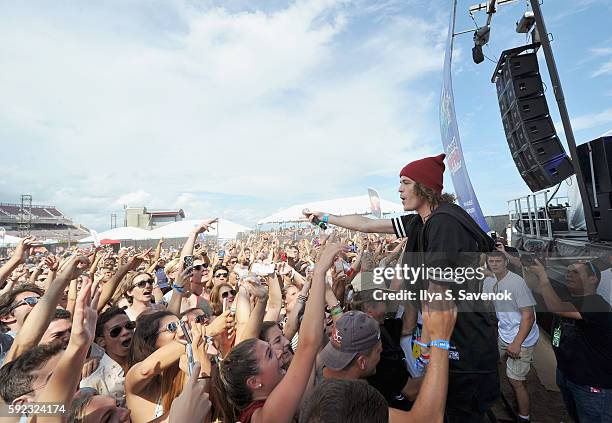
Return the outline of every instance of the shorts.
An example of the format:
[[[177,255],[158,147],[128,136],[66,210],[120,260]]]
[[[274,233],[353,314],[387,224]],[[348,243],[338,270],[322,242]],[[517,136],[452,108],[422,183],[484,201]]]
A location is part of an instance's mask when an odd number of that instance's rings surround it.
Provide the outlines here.
[[[535,345],[528,347],[521,346],[519,358],[512,358],[506,355],[506,351],[509,344],[505,342],[500,338],[498,338],[498,344],[500,356],[503,360],[505,354],[507,358],[506,365],[506,373],[509,378],[515,380],[522,381],[526,380],[527,375],[529,372],[533,358],[533,354],[535,349]]]

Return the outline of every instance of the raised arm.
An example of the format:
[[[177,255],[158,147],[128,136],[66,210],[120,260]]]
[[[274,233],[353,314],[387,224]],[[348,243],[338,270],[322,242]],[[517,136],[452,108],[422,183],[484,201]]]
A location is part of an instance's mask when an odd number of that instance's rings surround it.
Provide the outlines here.
[[[155,376],[159,375],[163,371],[179,361],[181,355],[185,354],[185,345],[177,341],[171,341],[170,343],[158,349],[141,362],[137,363],[130,368],[125,379],[125,391],[134,394],[140,394]]]
[[[70,281],[78,277],[89,264],[87,258],[83,256],[74,256],[69,263],[56,279],[34,307],[18,333],[6,357],[5,363],[12,361],[29,349],[37,345],[51,322],[54,314],[65,288]]]
[[[279,278],[276,273],[274,273],[268,277],[269,294],[269,298],[267,310],[264,319],[266,321],[279,321],[280,312],[282,307],[282,295]]]
[[[448,387],[448,350],[435,347],[431,347],[430,361],[418,395],[410,412],[389,408],[389,422],[393,423],[424,422],[437,422],[442,423],[444,419],[444,412]],[[429,304],[424,304],[423,315],[424,327],[428,328],[432,340],[440,340],[449,341],[453,330],[457,315],[456,305],[449,301],[443,300],[433,302]],[[430,292],[437,292],[442,294],[441,287],[430,283]]]
[[[28,236],[20,241],[18,245],[14,251],[11,257],[0,269],[0,286],[6,281],[13,271],[18,266],[26,261],[28,257],[29,251],[32,245],[35,241],[35,237]]]
[[[284,326],[283,330],[283,334],[287,339],[291,340],[299,330],[299,317],[303,310],[305,306],[306,301],[308,297],[311,284],[310,280],[306,279],[299,294],[295,304],[291,312],[287,317],[287,320]]]
[[[180,315],[180,311],[182,303],[183,296],[187,291],[189,287],[185,288],[185,285],[188,285],[190,275],[194,268],[190,267],[181,272],[177,277],[173,285],[171,298],[167,308],[167,310],[178,316]]]
[[[45,259],[45,264],[49,267],[49,271],[45,280],[44,287],[45,291],[48,290],[51,284],[55,278],[58,270],[60,262],[58,258],[54,256],[50,256]],[[76,299],[76,292],[75,297]]]
[[[582,319],[581,314],[573,304],[569,302],[562,301],[552,287],[546,271],[544,267],[540,262],[536,260],[534,265],[529,267],[528,271],[533,272],[537,276],[541,295],[542,295],[545,301],[548,311],[563,317],[574,319]]]
[[[328,223],[348,229],[366,233],[394,233],[392,222],[390,219],[371,219],[363,216],[357,215],[338,216],[327,214],[329,217]],[[325,213],[316,211],[310,211],[304,214],[310,221],[315,216],[320,220],[322,220]]]
[[[99,302],[97,306],[100,313],[113,296],[117,287],[121,281],[130,270],[135,270],[143,262],[150,251],[150,249],[135,256],[130,257],[125,265],[121,265],[117,271],[105,285],[103,286]]]
[[[246,289],[255,298],[255,306],[251,312],[249,319],[244,328],[240,333],[237,333],[236,344],[237,344],[244,340],[252,338],[257,338],[259,335],[266,310],[266,306],[268,301],[268,289],[263,285],[256,283],[251,279],[247,279],[245,282]]]
[[[93,275],[97,270],[100,262],[103,256],[101,247],[97,247],[94,249],[94,253],[91,265],[89,269],[89,273]]]
[[[293,417],[303,396],[310,376],[316,356],[323,338],[323,325],[325,298],[325,273],[333,263],[335,256],[340,252],[349,250],[344,246],[332,244],[325,249],[315,266],[311,291],[306,307],[300,333],[300,345],[286,374],[282,380],[269,395],[262,409],[256,415],[259,422],[289,422]]]
[[[153,263],[155,263],[160,259],[163,245],[165,241],[163,237],[158,241],[158,243],[156,247],[153,259]]]
[[[93,288],[92,280],[88,279],[83,285],[78,297],[73,318],[73,324],[70,338],[67,348],[63,353],[46,386],[37,401],[61,404],[70,404],[77,390],[81,377],[81,372],[73,370],[82,368],[94,337],[97,318],[97,303],[100,294],[98,288]],[[52,417],[38,417],[36,421],[48,423],[63,422],[63,415]]]
[[[194,247],[196,239],[200,233],[206,232],[210,229],[212,224],[218,221],[217,217],[203,222],[192,230],[185,243],[181,251],[180,258],[179,266],[182,266],[185,257],[193,255]]]

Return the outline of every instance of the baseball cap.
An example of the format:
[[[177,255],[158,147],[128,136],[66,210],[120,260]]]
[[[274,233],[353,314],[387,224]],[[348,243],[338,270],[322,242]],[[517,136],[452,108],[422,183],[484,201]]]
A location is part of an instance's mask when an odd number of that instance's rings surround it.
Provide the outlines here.
[[[322,364],[332,370],[341,370],[347,367],[350,363],[358,354],[367,352],[373,348],[380,340],[380,331],[378,323],[372,318],[363,312],[357,311],[350,311],[337,320],[330,337],[330,341],[320,353],[320,359]]]

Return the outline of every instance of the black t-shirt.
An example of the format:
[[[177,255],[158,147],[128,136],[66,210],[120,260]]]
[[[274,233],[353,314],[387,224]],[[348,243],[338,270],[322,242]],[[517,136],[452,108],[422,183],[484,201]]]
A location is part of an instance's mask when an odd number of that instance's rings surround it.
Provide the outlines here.
[[[380,326],[381,334],[382,351],[379,362],[376,369],[376,374],[368,378],[368,382],[380,392],[385,398],[390,407],[408,411],[412,406],[412,402],[407,399],[401,392],[405,386],[410,376],[407,367],[404,353],[400,345],[401,332],[403,323],[401,319],[394,318],[392,319],[385,319],[384,324]]]
[[[409,215],[392,219],[396,235],[408,238],[403,263],[412,266],[419,266],[425,262],[429,266],[451,267],[464,266],[478,266],[479,248],[477,237],[486,236],[464,210],[453,204],[444,204],[436,208],[424,226],[418,215]],[[497,373],[498,354],[497,339],[497,327],[494,312],[481,300],[457,300],[458,313],[457,320],[450,340],[451,348],[449,352],[449,369],[451,373]],[[482,292],[482,281],[470,281],[460,285],[452,284],[448,286],[455,291],[460,289],[466,292]],[[473,227],[466,227],[461,221],[473,223]],[[492,239],[489,247],[493,246]],[[419,259],[419,252],[423,253]],[[414,284],[420,289],[419,284]]]
[[[557,366],[569,380],[577,384],[598,388],[607,389],[612,388],[612,310],[609,304],[599,295],[590,295],[583,297],[572,297],[568,299],[580,312],[582,319],[573,319],[556,317],[553,322],[553,340],[555,331],[560,330],[559,347],[553,347],[557,360]]]
[[[289,265],[295,269],[295,271],[305,277],[306,275],[306,270],[308,266],[308,262],[306,262],[300,259],[296,262],[292,259],[288,260]]]

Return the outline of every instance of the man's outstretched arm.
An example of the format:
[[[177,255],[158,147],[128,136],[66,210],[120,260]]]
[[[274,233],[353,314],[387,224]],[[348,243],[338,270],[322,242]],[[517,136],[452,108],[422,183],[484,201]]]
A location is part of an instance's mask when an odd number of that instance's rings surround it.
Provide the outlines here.
[[[329,218],[328,223],[348,229],[366,233],[387,233],[394,234],[394,230],[391,219],[372,219],[358,215],[336,216],[328,213]],[[311,221],[316,216],[319,220],[323,220],[323,216],[327,214],[324,212],[312,211],[308,211],[303,214]]]

